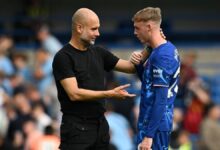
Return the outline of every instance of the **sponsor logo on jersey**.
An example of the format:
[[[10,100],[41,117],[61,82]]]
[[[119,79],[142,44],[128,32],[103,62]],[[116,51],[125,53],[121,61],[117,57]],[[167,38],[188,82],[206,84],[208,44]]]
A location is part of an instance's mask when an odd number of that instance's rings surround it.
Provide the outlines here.
[[[157,69],[153,69],[153,77],[159,78],[157,77],[162,77],[163,70],[159,68]]]

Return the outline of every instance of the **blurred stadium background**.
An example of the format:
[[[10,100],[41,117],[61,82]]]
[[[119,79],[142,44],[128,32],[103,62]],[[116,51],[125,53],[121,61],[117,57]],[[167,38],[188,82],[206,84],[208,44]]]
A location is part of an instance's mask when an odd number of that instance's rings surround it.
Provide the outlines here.
[[[162,11],[163,22],[162,23],[162,28],[168,40],[172,41],[177,47],[180,52],[183,63],[180,90],[175,106],[176,106],[174,117],[174,131],[171,137],[171,149],[192,150],[196,149],[213,150],[219,150],[220,144],[217,139],[220,139],[220,127],[219,123],[220,115],[219,111],[220,97],[220,5],[218,0],[181,0],[177,1],[173,0],[166,1],[162,0],[122,0],[118,1],[114,0],[105,1],[101,0],[83,0],[79,1],[57,0],[1,0],[0,19],[0,149],[8,150],[33,149],[43,150],[42,141],[47,141],[45,145],[49,146],[58,145],[59,135],[59,124],[60,120],[59,105],[56,98],[56,93],[51,72],[51,63],[54,53],[46,48],[50,47],[63,45],[69,41],[71,34],[71,18],[73,13],[80,7],[87,7],[95,11],[100,18],[101,24],[100,32],[101,36],[97,39],[96,43],[107,47],[121,58],[128,59],[132,51],[137,50],[141,50],[142,46],[133,34],[133,24],[131,19],[137,11],[147,6],[160,7]],[[107,107],[108,112],[106,115],[110,124],[112,149],[125,150],[130,150],[134,149],[136,116],[138,111],[138,95],[135,100],[121,101],[109,100]],[[107,89],[118,84],[131,83],[129,91],[138,94],[140,89],[140,83],[135,75],[129,75],[112,72],[107,74]],[[49,35],[53,37],[52,43],[47,43],[39,37],[38,33],[43,30],[49,29]],[[50,137],[49,140],[45,140],[45,136]],[[45,28],[39,28],[46,24]],[[207,132],[212,134],[207,136]]]

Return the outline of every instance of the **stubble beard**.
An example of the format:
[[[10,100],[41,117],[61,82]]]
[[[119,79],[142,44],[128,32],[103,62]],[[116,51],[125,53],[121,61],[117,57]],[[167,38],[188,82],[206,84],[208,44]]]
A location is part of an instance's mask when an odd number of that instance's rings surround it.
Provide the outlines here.
[[[89,40],[85,38],[81,37],[81,41],[84,46],[84,47],[88,47],[95,44],[95,41]]]
[[[84,46],[85,47],[89,47],[91,45],[90,42],[86,41],[88,40],[81,39],[83,47]]]

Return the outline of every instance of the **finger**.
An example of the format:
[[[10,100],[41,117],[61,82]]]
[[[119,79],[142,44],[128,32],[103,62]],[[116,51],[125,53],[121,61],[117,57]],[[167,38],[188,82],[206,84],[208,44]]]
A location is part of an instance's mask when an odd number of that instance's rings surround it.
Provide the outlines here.
[[[127,94],[127,97],[135,97],[137,95],[135,94]]]
[[[142,52],[133,52],[131,55],[131,57],[141,57],[142,56]]]
[[[141,146],[141,150],[148,150],[143,146]]]
[[[152,148],[147,145],[142,145],[142,148],[145,150],[152,150],[150,149]]]
[[[134,60],[130,60],[130,62],[136,65],[139,65],[140,63],[140,61]]]
[[[130,60],[140,61],[141,59],[141,57],[132,57]]]
[[[130,59],[141,60],[142,58],[142,56],[135,56],[137,57],[133,57]]]
[[[122,94],[123,99],[128,98],[132,98],[136,96],[136,94],[123,93],[119,93]]]
[[[141,150],[150,150],[150,149],[144,146],[143,147],[142,145]]]
[[[133,61],[137,62],[139,59],[132,57],[134,58],[132,58],[129,60]]]
[[[132,60],[141,60],[142,58],[142,56],[133,56],[129,59]]]
[[[140,52],[133,52],[131,55],[131,56],[140,57],[142,54],[141,50]]]
[[[126,90],[123,89],[119,91],[119,93],[124,95],[126,97],[135,97],[137,95],[135,94],[131,94],[126,91]]]
[[[131,58],[130,60],[131,62],[139,64],[142,60],[141,58]]]
[[[130,94],[125,90],[120,90],[117,92],[123,96],[127,96],[125,95]]]
[[[139,53],[135,53],[131,56],[135,57],[140,58],[142,57],[142,53],[141,52]]]
[[[123,92],[121,93],[130,94],[125,90],[123,89],[119,91]]]
[[[119,90],[125,89],[126,88],[130,86],[130,84],[127,84],[119,86]]]

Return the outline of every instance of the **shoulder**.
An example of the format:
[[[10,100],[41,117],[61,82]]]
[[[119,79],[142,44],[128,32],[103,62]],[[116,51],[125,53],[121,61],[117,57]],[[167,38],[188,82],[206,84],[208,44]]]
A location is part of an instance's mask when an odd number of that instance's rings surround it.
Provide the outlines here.
[[[164,57],[168,57],[173,58],[170,56],[173,56],[177,50],[177,49],[171,42],[167,41],[168,42],[162,45],[158,48],[157,54]]]
[[[110,57],[114,56],[113,55],[113,54],[110,50],[103,46],[90,46],[90,49],[94,52],[96,53],[103,58]]]
[[[63,47],[62,49],[58,51],[55,55],[53,60],[56,61],[54,60],[61,59],[63,56],[64,58],[66,54],[64,50],[63,51]]]
[[[55,54],[54,59],[65,56],[69,55],[71,52],[75,52],[71,49],[74,49],[68,44],[65,45]]]
[[[68,59],[70,59],[68,58],[72,55],[70,54],[72,50],[71,49],[71,48],[68,44],[66,45],[58,51],[55,55],[53,59],[53,64],[58,62],[65,61]]]
[[[156,47],[155,52],[153,56],[154,59],[162,59],[162,58],[170,60],[174,59],[174,56],[177,55],[178,55],[178,53],[177,49],[172,43],[168,41],[167,43],[163,44],[157,48]]]
[[[172,68],[176,68],[176,67],[179,63],[179,55],[177,49],[171,42],[168,42],[164,44],[157,49],[155,49],[155,53],[153,54],[151,59],[153,64],[160,67],[165,69],[165,67],[168,72],[168,70],[172,70]]]

